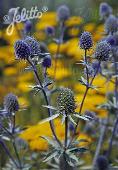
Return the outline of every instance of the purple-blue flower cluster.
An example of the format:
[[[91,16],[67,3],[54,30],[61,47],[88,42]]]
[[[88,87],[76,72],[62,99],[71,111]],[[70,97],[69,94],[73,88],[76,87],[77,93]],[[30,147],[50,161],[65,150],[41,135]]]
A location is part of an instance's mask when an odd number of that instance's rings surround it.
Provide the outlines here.
[[[84,49],[85,50],[89,50],[93,45],[93,43],[91,33],[85,31],[85,32],[82,33],[80,37],[80,48]]]

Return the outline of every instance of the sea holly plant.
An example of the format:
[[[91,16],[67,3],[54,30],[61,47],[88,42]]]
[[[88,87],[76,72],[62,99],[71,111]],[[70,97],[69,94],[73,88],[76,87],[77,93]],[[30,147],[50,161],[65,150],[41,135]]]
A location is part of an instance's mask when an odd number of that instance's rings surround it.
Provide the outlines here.
[[[105,22],[105,29],[107,36],[96,44],[96,46],[92,56],[89,56],[89,51],[93,47],[93,43],[92,36],[90,32],[84,31],[80,36],[78,42],[78,48],[84,51],[83,61],[82,59],[80,64],[81,64],[83,68],[83,75],[77,80],[81,85],[85,87],[85,91],[81,103],[78,105],[74,93],[70,88],[64,87],[59,87],[58,89],[50,90],[49,86],[54,84],[53,80],[48,77],[47,69],[51,67],[52,63],[52,58],[50,53],[46,49],[45,52],[41,49],[42,44],[32,37],[26,35],[31,29],[31,23],[27,22],[25,26],[25,36],[21,39],[16,41],[14,45],[14,49],[15,59],[22,61],[27,62],[28,66],[24,69],[27,71],[33,72],[36,80],[36,85],[30,86],[31,90],[35,92],[35,95],[39,95],[44,98],[44,104],[41,106],[46,108],[48,113],[48,118],[41,120],[40,124],[47,122],[49,122],[50,128],[52,133],[52,137],[43,136],[39,136],[39,140],[43,139],[47,141],[49,145],[49,152],[44,154],[43,162],[45,162],[53,168],[63,170],[76,170],[82,163],[81,159],[81,155],[85,152],[89,151],[88,147],[82,146],[81,145],[82,142],[87,142],[87,140],[78,139],[79,133],[78,126],[79,128],[80,121],[86,121],[90,123],[95,120],[93,114],[88,112],[83,113],[83,109],[88,92],[91,89],[98,90],[98,88],[92,84],[94,84],[94,80],[98,74],[100,74],[115,85],[115,89],[111,96],[107,95],[108,99],[107,103],[102,104],[97,108],[106,108],[109,112],[114,112],[114,115],[116,115],[116,120],[113,126],[113,130],[109,144],[107,155],[99,155],[104,135],[106,128],[101,129],[102,134],[99,139],[97,148],[96,146],[95,156],[93,160],[93,167],[89,167],[88,169],[96,169],[96,164],[98,169],[99,170],[107,170],[109,167],[109,161],[110,154],[112,150],[113,139],[117,128],[118,120],[117,116],[118,94],[117,84],[118,84],[117,66],[118,42],[117,26],[118,22],[116,17],[112,15],[112,9],[107,3],[102,3],[100,6],[100,16]],[[4,102],[4,109],[0,110],[0,144],[8,156],[9,157],[9,161],[6,165],[5,169],[11,169],[28,170],[34,168],[40,169],[36,163],[39,158],[37,154],[30,153],[29,149],[26,142],[19,138],[20,133],[22,133],[23,129],[16,125],[16,112],[20,110],[20,108],[17,97],[11,93],[5,97]],[[70,12],[68,8],[64,5],[57,9],[58,20],[61,28],[59,40],[56,40],[58,46],[57,51],[55,55],[55,72],[58,71],[57,64],[57,58],[60,50],[60,46],[63,41],[63,37],[65,28],[65,21],[70,17]],[[57,136],[55,125],[53,120],[59,117],[61,119],[62,125],[64,125],[65,130],[64,133],[64,139],[62,140]],[[55,106],[52,105],[51,100],[52,94],[55,90],[57,97]],[[55,30],[51,27],[46,28],[46,33],[50,35],[54,35]],[[14,150],[14,154],[11,153],[8,146],[8,142],[12,144]],[[106,69],[106,66],[110,64],[111,67],[110,70]],[[22,152],[26,154],[21,158]],[[78,113],[76,110],[78,106],[79,107]],[[41,71],[39,72],[39,67]],[[20,155],[20,151],[22,151]]]
[[[99,72],[101,62],[109,60],[110,45],[105,41],[98,42],[95,52],[93,56],[93,60],[97,60],[97,67],[93,67],[93,63],[91,63],[88,59],[87,53],[93,45],[92,37],[89,32],[83,32],[80,38],[80,48],[85,51],[84,60],[81,62],[84,67],[84,75],[79,82],[86,87],[86,89],[82,101],[80,105],[80,109],[78,113],[76,111],[76,104],[74,94],[72,90],[68,88],[61,87],[56,101],[57,105],[56,107],[53,107],[50,102],[50,91],[48,86],[54,82],[48,78],[47,72],[47,68],[51,67],[51,57],[49,53],[42,53],[40,49],[40,43],[32,37],[25,37],[24,39],[16,41],[14,47],[15,52],[15,56],[17,60],[25,60],[30,65],[25,69],[33,72],[36,80],[36,85],[31,86],[32,90],[36,92],[35,94],[42,93],[44,97],[46,105],[43,105],[43,107],[46,107],[48,112],[49,117],[40,122],[43,123],[49,120],[50,127],[53,135],[53,139],[45,136],[39,136],[39,138],[43,138],[49,143],[52,148],[49,152],[44,159],[44,163],[53,159],[59,159],[59,169],[76,169],[77,166],[79,166],[79,158],[78,160],[79,155],[85,152],[89,148],[81,147],[80,143],[87,140],[76,140],[77,136],[78,126],[80,120],[91,121],[92,117],[86,114],[84,115],[82,114],[82,110],[89,88],[93,89],[97,88],[93,86],[93,82],[96,76]],[[1,144],[8,155],[12,163],[19,169],[28,168],[30,169],[32,166],[28,164],[29,168],[26,163],[24,166],[22,159],[19,158],[18,152],[15,146],[14,147],[17,159],[17,161],[13,159],[6,146],[3,142],[3,140],[1,137]],[[62,122],[65,126],[65,137],[64,141],[60,141],[56,133],[53,120],[58,117],[62,117]],[[8,101],[5,100],[5,109],[0,112],[5,115],[6,111],[6,108],[10,108],[12,102],[12,108],[9,112],[17,111],[19,107],[16,97],[10,94],[11,98],[10,100],[8,95],[7,99]],[[15,128],[15,114],[12,114],[12,124],[10,125],[12,129],[12,136],[16,132]],[[70,122],[76,125],[73,129],[73,134],[70,134],[69,130],[69,126]],[[42,76],[39,75],[38,71],[38,67],[42,67]],[[20,128],[17,129],[17,134],[21,132]],[[16,108],[17,110],[12,110]]]
[[[107,100],[107,102],[102,104],[97,107],[100,108],[105,109],[108,111],[108,115],[106,120],[105,121],[105,126],[102,128],[105,129],[101,131],[96,149],[95,155],[93,161],[93,170],[94,168],[95,170],[97,163],[99,168],[100,167],[103,169],[110,169],[114,168],[112,165],[111,155],[113,146],[113,143],[117,129],[118,125],[118,80],[118,59],[117,61],[118,53],[118,20],[116,16],[112,14],[113,12],[113,10],[111,6],[106,3],[101,3],[100,6],[100,16],[102,20],[103,20],[105,24],[104,23],[105,36],[102,41],[106,41],[111,47],[110,57],[108,62],[107,63],[103,63],[101,71],[101,75],[105,78],[106,78],[106,82],[111,82],[114,86],[114,91],[109,92],[106,94]],[[111,134],[109,141],[108,149],[107,149],[105,154],[101,155],[100,154],[102,147],[103,141],[105,140],[105,136],[106,130]],[[112,124],[113,125],[112,128],[108,128],[107,126],[108,124]],[[102,167],[101,163],[105,165]],[[113,120],[113,115],[114,117],[114,123]],[[103,48],[103,47],[104,46],[100,47]],[[117,166],[116,169],[118,168]]]

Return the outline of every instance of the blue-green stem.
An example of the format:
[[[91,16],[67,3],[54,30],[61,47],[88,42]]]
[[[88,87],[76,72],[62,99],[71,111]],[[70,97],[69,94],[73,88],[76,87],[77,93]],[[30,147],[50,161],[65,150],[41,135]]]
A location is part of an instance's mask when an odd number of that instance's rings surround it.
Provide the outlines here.
[[[91,86],[92,86],[94,80],[98,72],[100,67],[101,61],[99,61],[98,66],[94,75],[90,82],[86,87],[86,89],[81,103],[80,107],[79,114],[81,114],[85,100],[86,97],[89,89],[90,87]],[[76,135],[77,130],[80,119],[81,118],[78,118],[74,131],[72,138],[68,146],[70,146],[70,144],[71,144],[73,140]]]
[[[61,43],[63,42],[64,31],[65,29],[64,22],[61,22],[60,25],[60,34],[59,41],[57,46],[57,50],[55,56],[54,69],[54,80],[56,77],[57,65],[59,52],[60,52]]]
[[[44,88],[43,87],[43,86],[38,74],[37,69],[36,67],[30,59],[27,59],[27,60],[32,67],[36,78],[37,82],[40,86],[42,90],[45,100],[47,105],[51,105],[49,103],[48,97]],[[53,135],[55,139],[59,145],[60,146],[62,147],[62,145],[56,134],[54,129],[54,125],[52,120],[49,121],[51,130]],[[52,115],[52,113],[49,107],[48,109],[47,107],[49,116],[50,118]]]
[[[20,167],[18,166],[16,161],[14,159],[9,151],[9,150],[3,141],[0,139],[0,143],[5,151],[6,153],[14,164],[18,169]]]

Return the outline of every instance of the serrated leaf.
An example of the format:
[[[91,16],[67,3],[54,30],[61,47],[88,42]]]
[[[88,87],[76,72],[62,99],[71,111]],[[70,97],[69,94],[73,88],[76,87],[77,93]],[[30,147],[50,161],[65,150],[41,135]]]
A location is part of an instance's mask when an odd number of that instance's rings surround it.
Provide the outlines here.
[[[44,119],[43,120],[38,123],[40,124],[44,124],[42,123],[48,122],[58,117],[60,114],[56,114],[48,118]]]

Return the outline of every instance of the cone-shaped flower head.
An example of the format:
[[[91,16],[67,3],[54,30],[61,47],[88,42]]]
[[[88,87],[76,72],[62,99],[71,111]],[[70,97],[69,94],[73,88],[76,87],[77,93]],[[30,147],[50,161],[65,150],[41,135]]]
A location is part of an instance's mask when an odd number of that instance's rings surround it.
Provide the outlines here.
[[[13,95],[15,94],[10,93],[4,97],[4,106],[5,110],[9,113],[15,112],[19,110],[19,105],[17,96]]]
[[[95,54],[95,58],[101,61],[107,61],[108,60],[110,55],[111,47],[109,43],[106,42],[108,41],[102,41],[98,43],[96,47]]]
[[[57,99],[57,106],[59,113],[64,114],[73,114],[75,111],[76,106],[75,105],[74,94],[72,90],[68,88],[61,88],[60,91],[59,95]]]
[[[91,33],[85,31],[85,32],[82,33],[80,37],[80,48],[85,49],[83,50],[87,50],[90,49],[93,45],[93,43]]]

